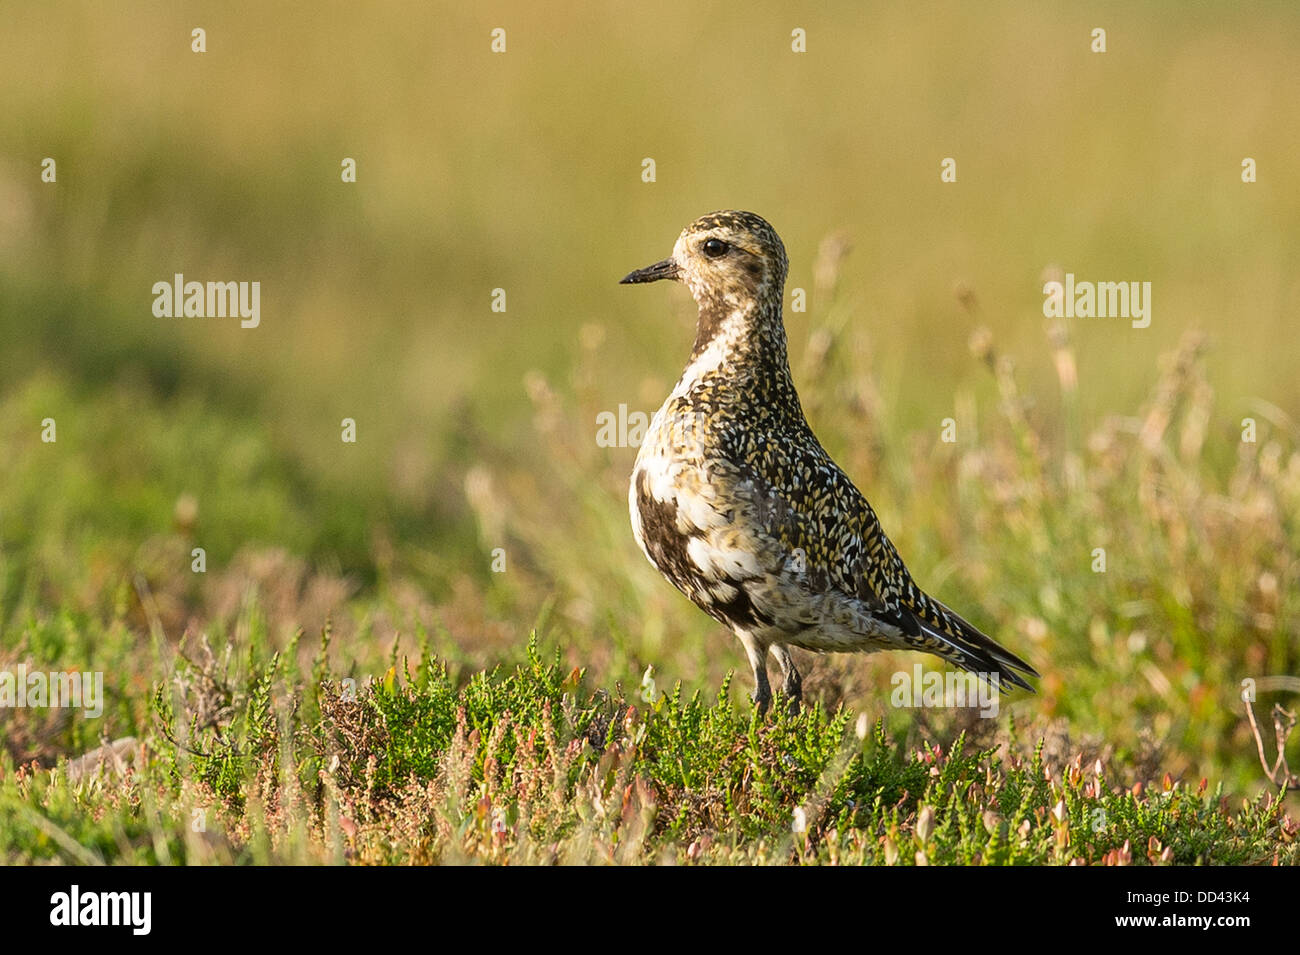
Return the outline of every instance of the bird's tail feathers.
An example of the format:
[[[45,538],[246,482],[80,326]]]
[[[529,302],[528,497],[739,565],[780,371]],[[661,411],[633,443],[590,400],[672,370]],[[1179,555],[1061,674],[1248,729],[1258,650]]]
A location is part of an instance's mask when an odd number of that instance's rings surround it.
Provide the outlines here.
[[[975,672],[1002,690],[1018,687],[1033,693],[1034,689],[1020,673],[1035,677],[1040,675],[1029,664],[991,639],[959,615],[944,605],[934,601],[940,616],[950,627],[940,627],[918,617],[917,621],[924,633],[940,642],[943,646],[935,651],[941,657],[969,672]]]

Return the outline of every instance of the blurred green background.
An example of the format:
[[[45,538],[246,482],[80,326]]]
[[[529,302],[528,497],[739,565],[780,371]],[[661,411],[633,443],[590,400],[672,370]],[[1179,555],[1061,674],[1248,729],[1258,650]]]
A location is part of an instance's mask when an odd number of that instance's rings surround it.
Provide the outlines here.
[[[0,47],[0,648],[78,666],[112,633],[126,654],[144,653],[141,634],[221,629],[255,598],[283,632],[335,622],[339,668],[367,667],[422,629],[439,630],[442,650],[478,665],[518,652],[530,625],[549,606],[553,638],[599,682],[636,681],[647,664],[695,689],[744,662],[726,635],[674,593],[639,556],[626,522],[625,483],[636,449],[595,447],[595,415],[620,408],[652,412],[671,388],[690,346],[694,308],[683,288],[621,289],[621,275],[666,256],[684,224],[713,208],[750,208],[776,225],[791,256],[790,286],[810,290],[810,310],[787,315],[793,362],[815,429],[869,495],[919,580],[1036,663],[1046,684],[1024,712],[1073,717],[1078,732],[1136,740],[1141,726],[1184,746],[1183,766],[1253,775],[1244,738],[1197,743],[1195,692],[1210,683],[1218,729],[1237,725],[1230,701],[1243,667],[1214,665],[1218,652],[1271,671],[1295,664],[1296,517],[1290,483],[1275,487],[1272,587],[1282,593],[1266,626],[1237,608],[1208,625],[1194,607],[1201,592],[1254,594],[1254,557],[1205,543],[1196,558],[1237,576],[1183,587],[1164,569],[1162,526],[1132,558],[1141,474],[1062,514],[1042,553],[958,495],[963,464],[993,445],[1004,391],[967,345],[978,327],[1015,366],[1024,407],[1048,455],[1085,452],[1082,435],[1138,416],[1160,379],[1160,359],[1194,329],[1206,333],[1203,387],[1213,393],[1193,507],[1236,506],[1240,419],[1253,414],[1291,475],[1300,395],[1294,322],[1300,310],[1299,10],[1291,3],[826,4],[798,12],[722,3],[427,4],[93,3],[6,4]],[[1152,282],[1152,325],[1084,318],[1068,323],[1078,393],[1062,393],[1041,313],[1043,272],[1054,266],[1084,279]],[[151,285],[180,272],[195,280],[261,281],[261,324],[153,317]],[[894,662],[824,661],[826,698],[872,705]],[[833,234],[852,244],[830,289],[813,277],[820,242]],[[1163,682],[1101,652],[1113,644],[1172,673]],[[1088,552],[1103,544],[1126,577],[1098,584]],[[954,415],[962,429],[958,458],[937,443],[941,420]],[[208,574],[190,574],[190,547],[207,548]],[[1048,501],[1093,491],[1048,483]],[[957,159],[957,183],[940,183],[942,158]],[[357,420],[358,443],[340,442],[342,418]],[[1259,182],[1241,183],[1242,158],[1257,160]],[[57,184],[40,182],[42,158],[57,160]],[[39,441],[43,418],[56,418],[58,443]],[[358,182],[340,182],[342,158],[356,158]],[[1092,28],[1107,30],[1107,53],[1090,52]],[[793,28],[807,30],[807,53],[791,52]],[[192,28],[206,29],[206,53],[191,52]],[[506,53],[490,52],[494,27],[506,29]],[[507,312],[491,311],[492,289],[506,289]],[[507,572],[490,570],[495,547],[505,548]],[[656,182],[641,181],[643,158],[656,160]]]

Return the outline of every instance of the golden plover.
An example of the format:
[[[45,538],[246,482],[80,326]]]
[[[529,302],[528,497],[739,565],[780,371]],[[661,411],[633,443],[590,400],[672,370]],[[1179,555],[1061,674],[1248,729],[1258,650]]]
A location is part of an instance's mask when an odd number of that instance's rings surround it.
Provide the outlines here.
[[[686,369],[650,425],[637,456],[629,491],[631,522],[638,545],[665,577],[703,610],[731,628],[744,647],[754,675],[756,704],[765,711],[771,698],[765,658],[771,649],[783,671],[783,691],[797,706],[802,683],[788,648],[822,651],[922,650],[982,676],[995,687],[1030,687],[1016,671],[1039,675],[1029,666],[916,585],[866,499],[821,446],[805,419],[789,368],[781,307],[788,263],[781,238],[762,217],[743,211],[719,211],[695,220],[680,234],[670,258],[625,276],[622,284],[672,279],[686,283],[699,306],[697,333]]]

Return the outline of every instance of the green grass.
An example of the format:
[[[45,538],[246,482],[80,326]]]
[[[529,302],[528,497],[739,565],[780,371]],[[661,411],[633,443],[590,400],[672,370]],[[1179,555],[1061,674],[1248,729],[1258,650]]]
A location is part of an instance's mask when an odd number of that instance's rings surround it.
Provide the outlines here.
[[[831,713],[819,705],[766,720],[733,706],[727,695],[646,694],[640,705],[587,686],[584,672],[544,658],[533,638],[520,665],[476,673],[459,687],[444,663],[430,656],[359,690],[297,671],[289,657],[255,645],[240,680],[219,652],[180,664],[171,685],[158,687],[146,757],[125,781],[110,773],[70,779],[63,762],[55,772],[9,768],[0,784],[0,850],[11,864],[50,861],[195,864],[348,862],[361,864],[496,863],[1095,864],[1293,864],[1298,860],[1297,825],[1268,794],[1232,806],[1221,790],[1169,780],[1152,788],[1116,786],[1103,763],[1054,762],[1011,730],[1003,746],[973,751],[963,733],[949,745],[908,749],[840,707]],[[218,714],[211,722],[181,714]]]

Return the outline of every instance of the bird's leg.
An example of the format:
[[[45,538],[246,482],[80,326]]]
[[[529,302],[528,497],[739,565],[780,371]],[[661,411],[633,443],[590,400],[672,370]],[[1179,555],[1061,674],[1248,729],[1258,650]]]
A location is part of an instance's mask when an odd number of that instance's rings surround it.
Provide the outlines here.
[[[767,647],[762,644],[750,634],[738,631],[737,635],[744,647],[753,672],[755,684],[754,700],[760,715],[765,713],[770,703],[771,695],[766,666]]]
[[[789,649],[785,644],[774,644],[772,649],[783,672],[783,679],[782,690],[789,701],[789,709],[792,714],[798,712],[800,705],[802,690],[802,680]]]

